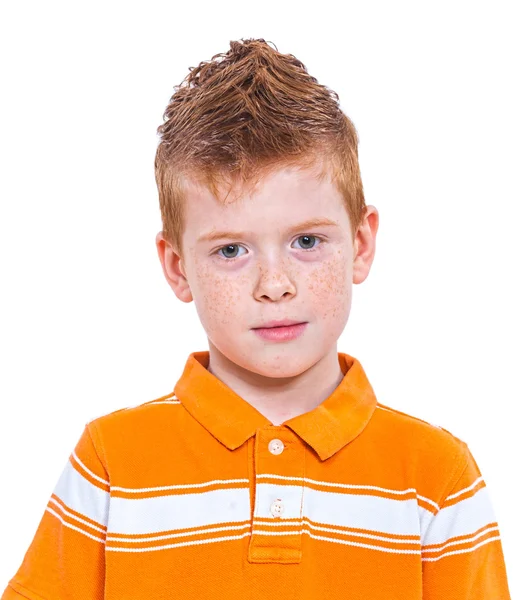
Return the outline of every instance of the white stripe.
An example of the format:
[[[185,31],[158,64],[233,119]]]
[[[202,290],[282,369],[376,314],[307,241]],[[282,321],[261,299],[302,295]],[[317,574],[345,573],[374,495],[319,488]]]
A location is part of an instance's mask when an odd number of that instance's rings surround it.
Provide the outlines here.
[[[480,476],[469,486],[468,487],[461,490],[460,491],[448,496],[447,500],[453,499],[471,490],[481,481],[483,481],[483,477],[481,476]]]
[[[390,494],[401,495],[405,495],[409,493],[414,493],[419,498],[432,505],[439,510],[439,505],[435,502],[425,497],[418,494],[415,488],[406,488],[402,490],[394,490],[394,489],[371,485],[355,484],[350,484],[322,481],[316,480],[304,477],[283,476],[275,474],[262,474],[256,475],[256,479],[261,480],[267,478],[289,481],[307,482],[326,487],[333,487],[358,490],[372,490],[384,492]]]
[[[419,538],[414,539],[402,538],[393,538],[389,536],[371,535],[373,534],[345,530],[340,528],[332,527],[322,527],[308,522],[308,528],[318,531],[322,531],[340,535],[359,537],[392,543],[411,544],[419,546],[420,542]],[[280,519],[278,521],[270,522],[264,522],[257,520],[254,521],[254,526],[263,527],[284,527],[305,525],[305,521],[297,522],[293,522]],[[257,532],[262,533],[259,529]]]
[[[433,547],[424,547],[424,552],[430,553],[431,552],[439,552],[445,548],[448,547],[457,545],[468,544],[481,537],[485,536],[486,534],[494,531],[499,533],[499,528],[496,526],[492,526],[482,531],[471,537],[467,537],[463,539],[451,541],[444,544]]]
[[[249,479],[230,479],[222,480],[216,479],[202,483],[186,484],[178,484],[146,488],[128,488],[117,486],[112,486],[111,491],[120,491],[128,493],[136,493],[171,490],[180,490],[190,488],[202,488],[217,484],[221,485],[249,483]]]
[[[426,558],[422,557],[421,561],[436,561],[447,556],[472,552],[478,548],[486,544],[500,539],[500,536],[496,537],[490,538],[479,543],[473,547],[465,549],[448,552],[438,557],[430,558],[432,557]]]
[[[265,517],[272,518],[270,508],[275,499],[282,498],[284,506],[283,518],[295,518],[300,520],[304,517],[321,524],[349,528],[359,528],[378,532],[382,534],[419,535],[419,525],[416,499],[395,500],[367,495],[354,495],[312,490],[301,486],[282,486],[267,484],[258,484],[256,490],[255,518]],[[108,532],[127,535],[160,533],[178,529],[214,526],[227,522],[241,524],[251,520],[249,487],[211,490],[206,492],[159,496],[140,499],[112,497],[108,526]]]
[[[169,530],[195,527],[211,526],[226,522],[242,522],[249,521],[251,516],[249,488],[235,488],[214,490],[201,493],[159,496],[140,499],[129,499],[117,497],[111,497],[111,509],[108,525],[109,532],[131,535],[136,534],[146,534],[162,532]]]
[[[96,480],[106,485],[110,486],[110,483],[102,478],[98,476],[89,469],[86,466],[79,458],[76,454],[74,450],[73,449],[72,455],[81,467],[84,470],[92,477]]]
[[[221,538],[216,538],[201,540],[196,540],[192,541],[153,547],[149,548],[132,548],[106,547],[106,551],[121,552],[129,552],[133,553],[140,552],[145,552],[170,549],[171,548],[205,544],[223,541],[237,540],[251,535],[250,531],[238,536],[229,536]]]
[[[107,536],[108,541],[131,543],[141,543],[181,537],[188,537],[196,535],[200,535],[214,533],[220,531],[232,531],[246,529],[246,528],[251,529],[251,525],[250,522],[243,525],[233,526],[217,527],[195,530],[188,532],[171,533],[163,535],[147,536],[138,538],[134,537],[129,538],[125,537]]]
[[[149,405],[154,406],[161,404],[181,404],[181,402],[180,401],[176,401],[167,400],[163,401],[153,402]]]
[[[487,488],[483,487],[472,496],[461,501],[451,506],[442,508],[433,518],[432,521],[422,537],[422,545],[430,545],[443,543],[454,537],[473,534],[483,527],[496,521],[496,519],[488,493]]]
[[[364,490],[374,490],[397,495],[405,495],[409,493],[413,493],[428,503],[432,504],[435,508],[439,509],[439,506],[431,500],[417,494],[415,488],[406,488],[402,490],[398,490],[370,485],[351,484],[322,481],[303,477],[283,476],[275,474],[259,474],[255,476],[258,481],[265,479],[277,479],[290,482],[293,481],[310,483],[325,487],[333,487],[345,489]],[[129,488],[117,486],[111,486],[111,491],[119,491],[127,493],[137,493],[194,488],[202,488],[217,484],[223,485],[249,483],[249,479],[244,478],[240,479],[215,479],[204,483],[182,484],[144,488]]]
[[[67,506],[72,510],[81,514],[96,522],[100,525],[105,526],[107,522],[109,507],[110,494],[96,486],[86,479],[74,468],[69,459],[54,489],[54,494]]]
[[[182,537],[190,537],[196,535],[206,535],[222,531],[229,531],[240,530],[248,528],[250,530],[251,526],[250,521],[243,525],[206,528],[202,528],[186,532],[171,533],[163,535],[147,536],[138,538],[134,537],[119,537],[108,535],[107,541],[131,543],[137,544]],[[420,542],[419,539],[395,538],[388,536],[382,536],[343,530],[339,528],[318,526],[313,524],[307,524],[310,529],[341,535],[359,537],[392,543],[403,544],[410,544],[419,546]],[[262,522],[255,520],[254,525],[260,527],[281,527],[298,526],[303,527],[301,531],[306,530],[303,526],[307,523],[302,519],[299,523],[282,520],[275,522]],[[256,532],[260,534],[267,533],[257,528]]]
[[[421,538],[422,538],[429,527],[434,517],[434,513],[423,507],[419,505],[417,509],[418,515],[418,519],[420,530],[419,534]]]
[[[417,516],[417,501],[413,499],[397,500],[369,495],[357,495],[320,491],[300,486],[280,486],[272,484],[257,484],[256,489],[254,518],[272,518],[271,505],[278,498],[282,499],[284,509],[282,518],[300,519],[303,515],[314,522],[341,527],[364,529],[384,533],[410,535],[419,535],[419,524]]]
[[[314,480],[309,478],[287,476],[283,476],[272,474],[257,475],[257,480],[261,480],[265,478],[273,478],[288,481],[308,482],[327,487],[336,487],[348,489],[371,490],[381,491],[389,494],[404,495],[410,492],[414,492],[418,498],[423,500],[439,510],[439,505],[435,502],[427,498],[416,493],[414,488],[409,488],[402,490],[394,490],[377,486],[337,483]],[[207,482],[188,484],[177,484],[173,485],[144,488],[129,488],[118,486],[112,486],[110,490],[137,494],[157,491],[180,490],[194,488],[202,489],[212,485],[249,484],[249,479],[227,479],[223,480],[215,479]],[[434,514],[424,509],[420,513],[425,521],[429,520]]]
[[[396,549],[388,548],[346,540],[341,540],[337,538],[332,538],[316,535],[305,529],[298,532],[308,534],[313,539],[321,540],[346,545],[360,547],[379,551],[388,553],[399,554],[420,554],[420,550]],[[264,532],[257,532],[258,535],[271,535]]]
[[[435,502],[430,499],[419,494],[417,494],[417,498],[422,500],[431,505],[434,506],[435,509],[439,511],[440,510],[440,506]]]
[[[397,490],[370,485],[341,483],[316,480],[305,477],[285,476],[274,474],[256,474],[256,480],[259,481],[265,479],[278,479],[284,481],[292,481],[312,483],[321,486],[360,490],[373,490],[385,492],[391,494],[404,495],[410,492],[415,493],[417,491],[413,488],[408,488],[401,490]]]
[[[206,544],[211,543],[216,543],[240,539],[251,535],[250,531],[237,536],[225,536],[225,537],[191,541],[152,547],[144,548],[124,548],[107,546],[105,551],[124,552],[146,552],[162,550],[167,550],[172,548]],[[305,529],[297,533],[301,534],[303,533],[308,535],[313,539],[346,545],[365,548],[391,554],[420,554],[419,550],[398,549],[386,548],[372,545],[320,536],[316,535]],[[296,533],[287,533],[287,535],[296,535]],[[258,533],[258,535],[263,535],[263,533]]]
[[[101,543],[105,543],[105,540],[99,538],[86,532],[83,530],[68,523],[58,514],[51,508],[47,507],[46,511],[55,516],[64,526],[76,531],[92,539]]]
[[[80,518],[67,510],[52,497],[48,500],[56,505],[60,510],[61,512],[66,514],[71,518],[88,526],[93,529],[97,530],[104,534],[106,533],[104,529],[94,525],[85,520]]]

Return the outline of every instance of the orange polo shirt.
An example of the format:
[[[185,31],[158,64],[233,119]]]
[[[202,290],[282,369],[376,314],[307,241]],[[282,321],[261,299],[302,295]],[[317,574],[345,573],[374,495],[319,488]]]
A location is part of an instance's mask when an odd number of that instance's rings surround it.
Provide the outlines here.
[[[314,409],[276,426],[207,370],[209,351],[191,353],[173,392],[152,401],[104,415],[88,422],[56,485],[23,562],[2,595],[2,600],[169,600],[244,599],[473,600],[510,600],[500,534],[485,482],[467,445],[446,430],[379,403],[359,361],[340,351],[337,356],[345,377],[331,395]]]

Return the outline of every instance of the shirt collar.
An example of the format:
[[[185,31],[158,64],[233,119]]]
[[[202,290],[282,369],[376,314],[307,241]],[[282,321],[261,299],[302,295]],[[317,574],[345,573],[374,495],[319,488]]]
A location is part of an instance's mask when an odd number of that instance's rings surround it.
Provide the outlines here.
[[[368,423],[375,409],[377,402],[374,392],[359,361],[347,354],[338,351],[338,360],[344,376],[337,388],[319,405],[311,410],[281,423],[279,427],[287,426],[291,429],[316,451],[321,460],[326,460],[359,435]],[[231,450],[235,450],[256,433],[257,429],[272,426],[271,422],[249,403],[237,394],[207,369],[209,362],[209,351],[198,351],[190,354],[186,362],[183,372],[173,390],[176,396],[191,415],[219,441]]]

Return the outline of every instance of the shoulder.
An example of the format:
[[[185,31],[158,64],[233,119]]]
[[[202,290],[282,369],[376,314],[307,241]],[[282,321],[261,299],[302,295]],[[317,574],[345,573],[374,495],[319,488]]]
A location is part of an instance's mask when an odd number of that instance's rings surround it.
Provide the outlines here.
[[[157,407],[165,405],[179,405],[180,403],[175,394],[172,392],[163,396],[150,400],[145,401],[138,404],[121,408],[99,416],[90,420],[88,424],[96,428],[106,428],[115,425],[130,424],[136,421],[140,421],[145,418],[146,419],[157,412]]]
[[[131,406],[118,409],[90,420],[86,426],[98,450],[104,455],[111,450],[123,454],[157,441],[159,434],[168,430],[172,431],[174,423],[178,422],[183,411],[180,410],[181,404],[173,392],[172,392],[163,396]]]
[[[454,449],[461,446],[466,443],[449,430],[440,425],[434,424],[414,415],[403,412],[390,406],[385,405],[377,401],[375,415],[377,420],[382,427],[390,429],[394,427],[394,433],[397,438],[400,433],[407,435],[410,441],[414,441],[436,443],[440,446]]]
[[[406,413],[378,402],[373,419],[375,430],[386,447],[388,447],[392,456],[397,456],[401,462],[408,462],[417,473],[417,480],[428,480],[435,483],[435,479],[441,477],[450,484],[461,474],[469,460],[470,452],[466,442],[443,426],[434,424],[411,414]]]

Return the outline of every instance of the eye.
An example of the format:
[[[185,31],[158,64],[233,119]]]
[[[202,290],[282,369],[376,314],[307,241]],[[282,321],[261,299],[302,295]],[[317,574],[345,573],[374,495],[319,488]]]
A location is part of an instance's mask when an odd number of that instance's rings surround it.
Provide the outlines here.
[[[320,244],[324,241],[317,236],[309,235],[302,235],[297,238],[297,241],[301,239],[306,240],[305,243],[307,246],[311,243],[314,243],[313,239],[314,240],[319,240]],[[319,244],[318,245],[310,247],[302,248],[304,250],[308,251],[312,250],[316,250]]]
[[[231,256],[227,253],[231,252],[234,253],[234,248],[241,248],[241,246],[237,244],[229,244],[225,246],[220,248],[219,248],[217,252],[219,256],[227,260],[233,260],[239,256],[237,255]],[[224,255],[219,254],[222,250],[224,251]]]

